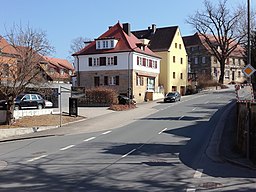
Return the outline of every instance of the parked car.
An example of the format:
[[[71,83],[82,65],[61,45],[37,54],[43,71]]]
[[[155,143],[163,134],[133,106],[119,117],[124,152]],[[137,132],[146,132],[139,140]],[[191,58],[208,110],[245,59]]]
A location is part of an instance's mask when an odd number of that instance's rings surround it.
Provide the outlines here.
[[[119,104],[123,104],[123,105],[131,103],[129,104],[136,104],[136,101],[127,97],[128,96],[120,95],[118,97]]]
[[[21,94],[16,97],[14,102],[15,106],[15,110],[23,109],[28,108],[35,108],[40,109],[45,108],[45,100],[40,96],[42,95],[36,94]]]
[[[45,100],[45,108],[49,108],[53,107],[53,103],[51,101]]]
[[[172,92],[167,93],[164,99],[164,102],[173,102],[180,101],[181,97],[180,93],[176,91]]]

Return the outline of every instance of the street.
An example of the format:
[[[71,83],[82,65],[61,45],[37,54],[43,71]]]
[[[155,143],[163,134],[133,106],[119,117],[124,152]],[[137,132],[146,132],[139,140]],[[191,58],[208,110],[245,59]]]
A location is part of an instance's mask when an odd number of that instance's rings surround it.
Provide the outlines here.
[[[138,116],[134,121],[119,126],[106,129],[101,128],[91,132],[75,132],[71,134],[65,134],[59,130],[52,130],[52,136],[4,142],[0,144],[0,191],[105,191],[157,191],[161,192],[180,191],[256,191],[256,170],[241,167],[229,163],[218,157],[212,159],[207,152],[209,146],[216,127],[226,108],[235,97],[234,91],[227,90],[220,92],[211,92],[183,97],[180,102],[172,103],[159,102],[153,108],[151,114],[142,117]],[[103,118],[101,123],[95,125],[110,127]],[[91,122],[84,122],[77,123],[77,126],[85,126]]]

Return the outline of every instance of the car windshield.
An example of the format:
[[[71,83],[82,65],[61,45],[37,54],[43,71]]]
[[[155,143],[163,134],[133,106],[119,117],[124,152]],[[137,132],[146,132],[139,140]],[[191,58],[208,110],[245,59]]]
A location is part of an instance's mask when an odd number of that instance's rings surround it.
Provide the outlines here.
[[[24,95],[18,95],[15,100],[19,100],[18,101],[22,99]]]
[[[175,96],[175,93],[169,93],[166,95],[170,97],[171,96]]]

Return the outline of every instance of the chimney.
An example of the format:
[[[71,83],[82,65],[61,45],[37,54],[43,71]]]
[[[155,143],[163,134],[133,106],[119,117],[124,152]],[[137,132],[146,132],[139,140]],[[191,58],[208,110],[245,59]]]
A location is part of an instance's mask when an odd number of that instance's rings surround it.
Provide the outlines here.
[[[131,35],[131,33],[130,24],[128,23],[124,23],[123,25],[123,29],[125,33],[129,36]]]

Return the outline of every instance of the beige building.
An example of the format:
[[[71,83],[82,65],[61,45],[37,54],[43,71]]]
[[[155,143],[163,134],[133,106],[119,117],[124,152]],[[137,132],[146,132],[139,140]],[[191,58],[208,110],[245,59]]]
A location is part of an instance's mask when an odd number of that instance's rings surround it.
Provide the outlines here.
[[[180,31],[178,26],[160,28],[156,28],[156,25],[153,24],[152,26],[145,30],[135,31],[132,32],[137,38],[142,39],[149,39],[149,48],[155,53],[161,57],[160,71],[159,80],[160,85],[163,86],[165,93],[172,91],[179,91],[183,95],[185,94],[186,90],[187,83],[188,65],[187,55],[186,51]]]
[[[189,72],[195,73],[198,77],[203,76],[207,80],[214,80],[218,81],[220,74],[220,64],[207,45],[204,41],[204,37],[197,33],[193,34],[195,35],[187,36],[183,37],[184,42],[186,47],[189,59]],[[242,71],[245,65],[243,58],[243,51],[244,51],[242,47],[238,45],[238,47],[231,53],[229,57],[226,61],[225,67],[224,84],[235,83],[240,83],[244,81],[245,77]]]

